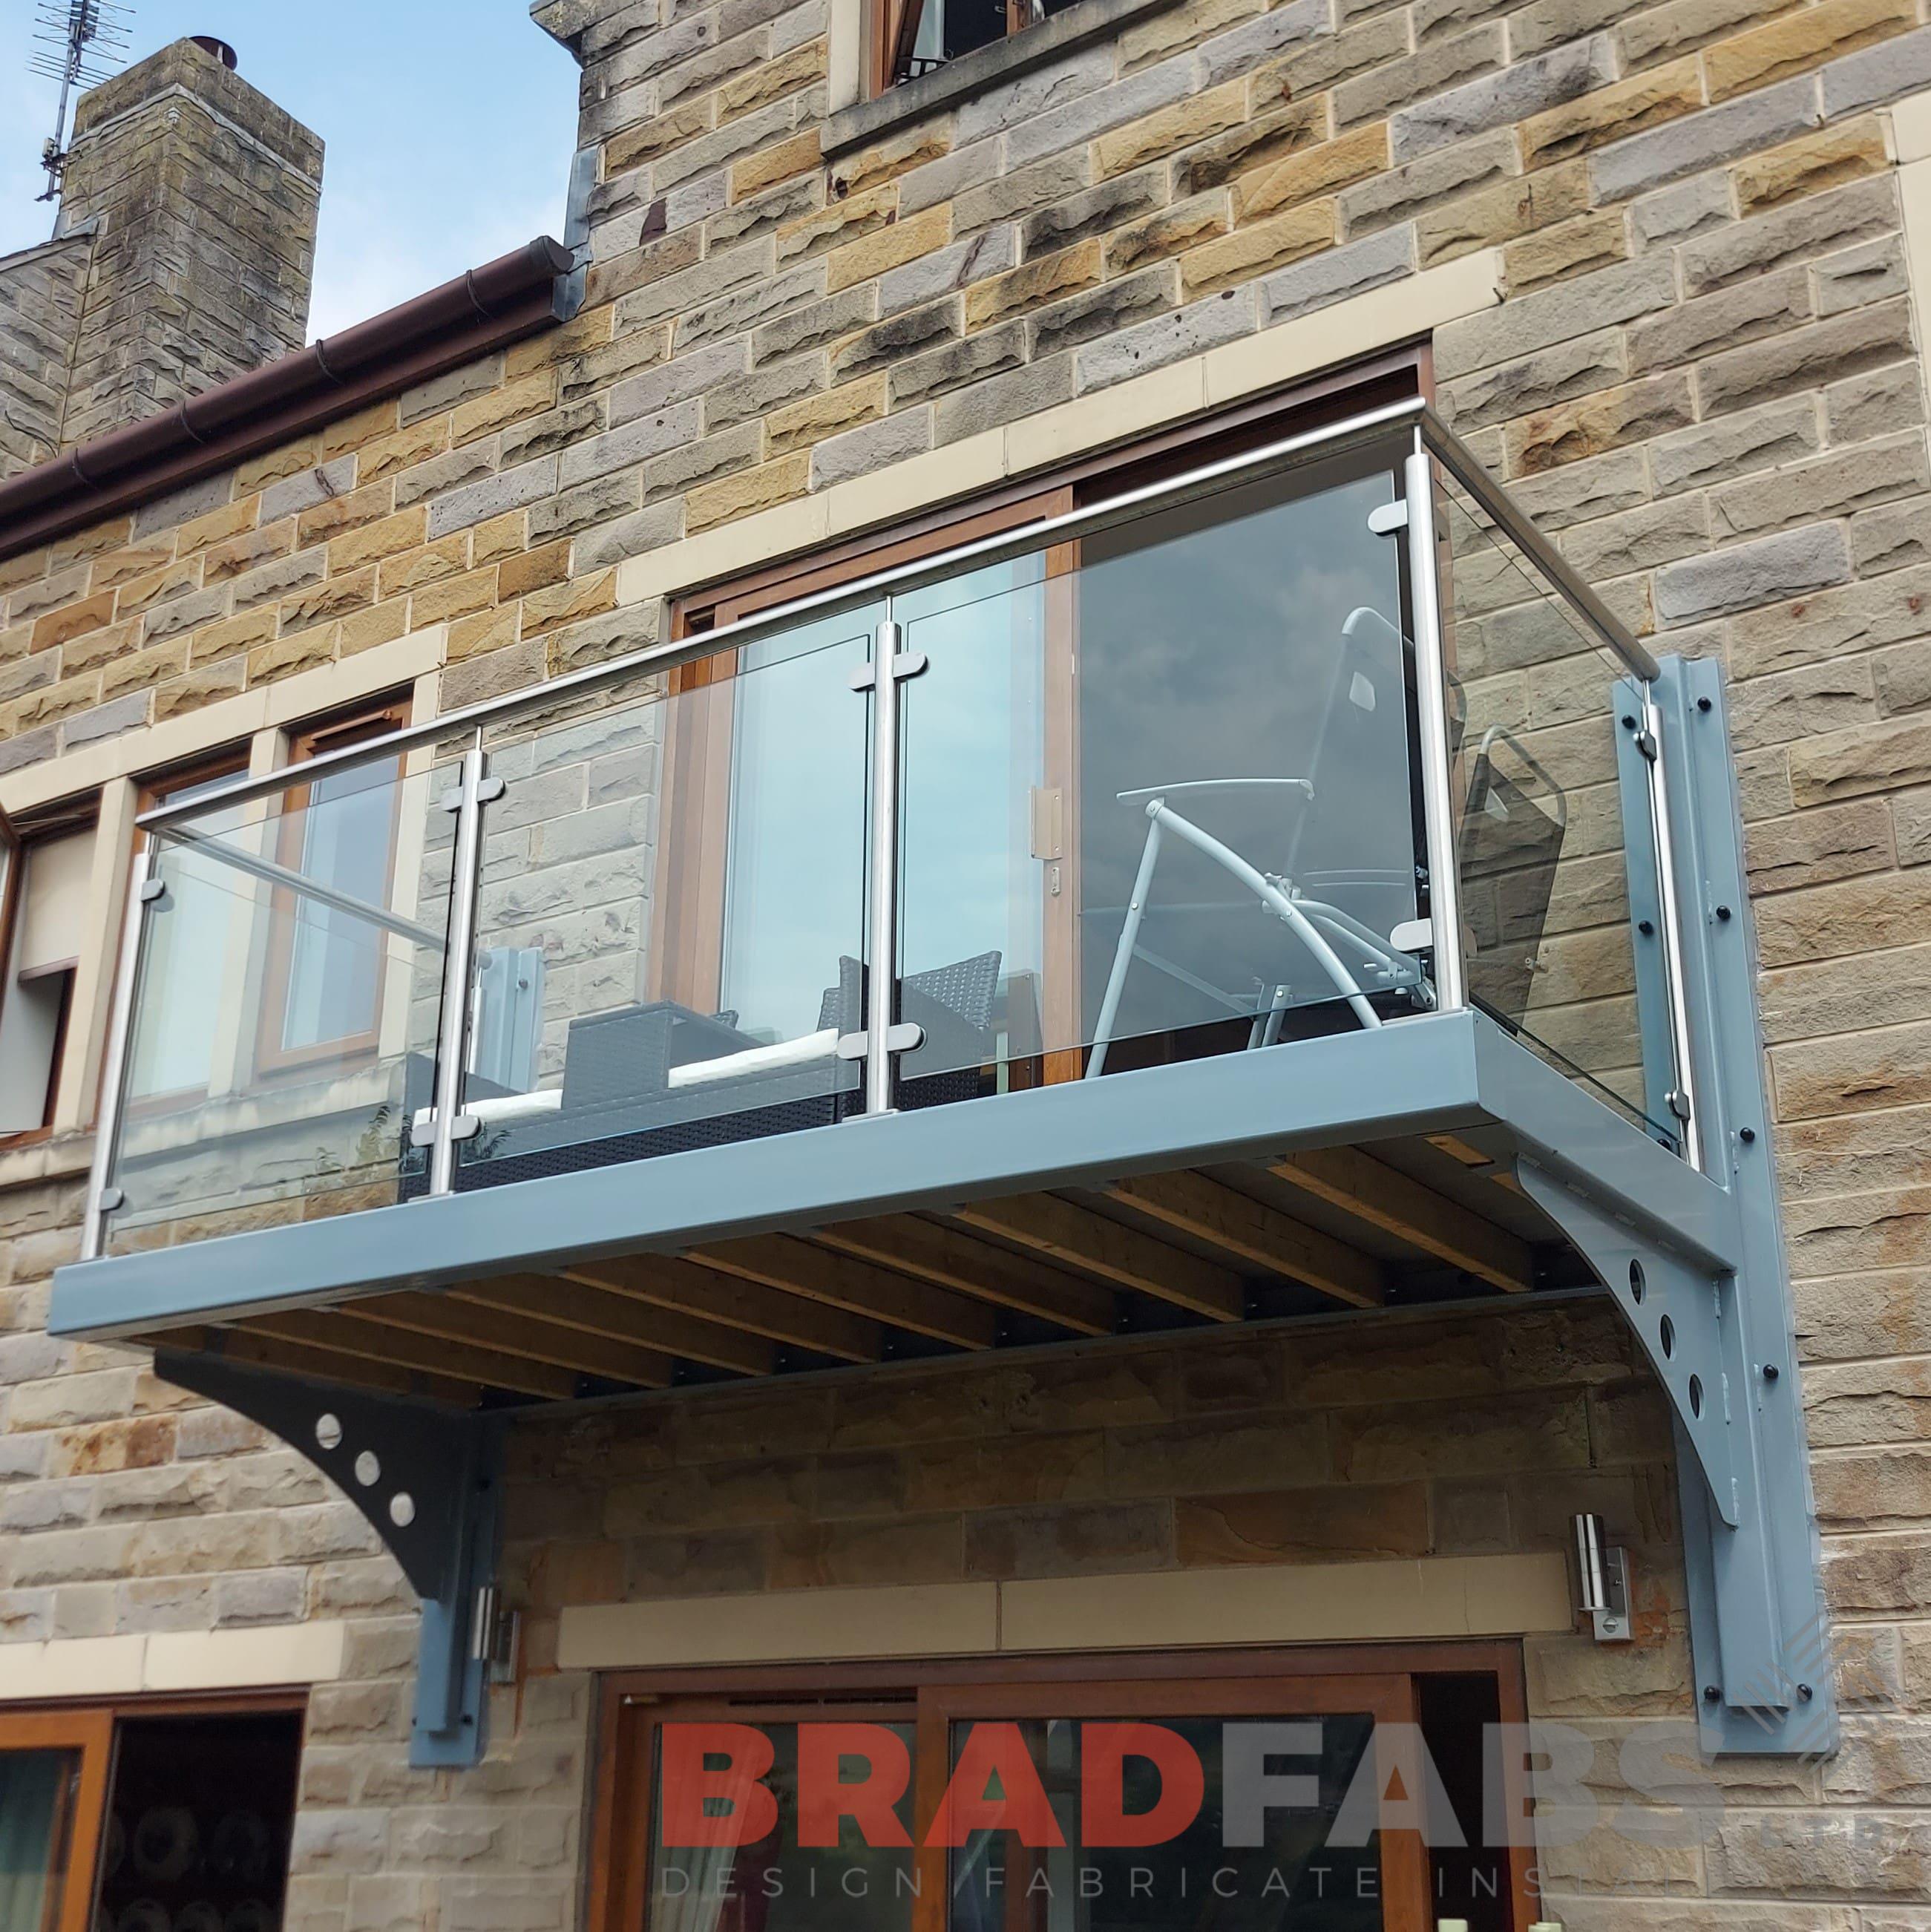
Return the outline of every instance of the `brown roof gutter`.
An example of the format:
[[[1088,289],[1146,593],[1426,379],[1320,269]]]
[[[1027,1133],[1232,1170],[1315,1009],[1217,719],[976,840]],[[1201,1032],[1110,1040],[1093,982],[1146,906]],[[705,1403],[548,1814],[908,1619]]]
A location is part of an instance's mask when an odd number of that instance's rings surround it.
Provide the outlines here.
[[[544,237],[358,326],[213,388],[169,411],[114,430],[0,483],[0,559],[127,511],[568,318],[574,253],[552,238]]]

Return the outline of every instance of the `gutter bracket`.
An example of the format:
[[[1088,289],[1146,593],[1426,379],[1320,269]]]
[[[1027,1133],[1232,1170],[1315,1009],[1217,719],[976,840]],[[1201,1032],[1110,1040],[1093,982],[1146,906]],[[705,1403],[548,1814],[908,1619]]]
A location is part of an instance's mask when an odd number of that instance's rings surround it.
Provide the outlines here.
[[[1674,1066],[1650,782],[1650,751],[1620,731],[1619,775],[1647,1092],[1663,1094],[1687,1078],[1698,1099],[1704,1172],[1726,1197],[1734,1266],[1718,1269],[1665,1244],[1525,1160],[1518,1170],[1523,1189],[1562,1227],[1607,1287],[1648,1356],[1673,1406],[1690,1638],[1701,1742],[1705,1754],[1820,1757],[1837,1748],[1838,1714],[1789,1282],[1763,1072],[1755,943],[1720,669],[1711,660],[1663,659],[1652,685],[1625,680],[1615,693],[1619,713],[1654,705],[1663,728],[1656,749],[1669,790],[1669,866],[1676,882],[1690,1066]]]
[[[427,1403],[382,1396],[222,1359],[219,1355],[159,1349],[154,1360],[156,1375],[239,1413],[286,1442],[329,1478],[375,1529],[422,1601],[409,1762],[415,1767],[465,1768],[480,1762],[487,1742],[487,1700],[496,1636],[478,1620],[494,1616],[500,1537],[505,1421]]]

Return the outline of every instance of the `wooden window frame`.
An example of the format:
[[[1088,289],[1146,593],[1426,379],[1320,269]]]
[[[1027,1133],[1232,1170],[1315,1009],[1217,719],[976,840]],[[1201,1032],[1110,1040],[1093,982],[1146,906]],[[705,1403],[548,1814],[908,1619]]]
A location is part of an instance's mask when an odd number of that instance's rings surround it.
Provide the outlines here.
[[[906,71],[928,0],[868,0],[866,28],[869,90],[874,98],[912,77]],[[1001,38],[1009,39],[1044,22],[1050,16],[1042,5],[1036,12],[1034,0],[1004,0],[1005,28]]]
[[[184,1694],[86,1700],[61,1700],[0,1707],[0,1751],[74,1750],[81,1756],[80,1780],[74,1802],[59,1916],[40,1932],[88,1932],[93,1922],[103,1830],[112,1793],[119,1728],[124,1723],[154,1719],[293,1715],[302,1719],[302,1734],[297,1744],[298,1780],[301,1752],[305,1748],[309,1695],[304,1690],[279,1690],[247,1693]]]
[[[1426,338],[1324,371],[1283,391],[1078,457],[1041,476],[917,514],[900,525],[754,568],[671,600],[670,636],[682,640],[986,537],[997,536],[1408,396],[1435,394],[1431,345]],[[725,884],[730,838],[732,725],[729,694],[679,708],[679,697],[727,683],[736,674],[738,654],[727,650],[676,667],[668,676],[662,812],[650,914],[646,998],[675,1000],[697,1013],[716,1012],[721,1001]],[[1045,1041],[1077,1036],[1067,1006],[1079,999],[1079,728],[1073,662],[1077,639],[1079,543],[1049,544],[1045,568],[1045,766],[1060,794],[1060,888],[1048,902],[1042,929],[1042,1017]],[[1064,1047],[1006,1060],[1006,1078],[1014,1088],[1077,1080],[1084,1071],[1084,1049]]]
[[[75,1710],[37,1708],[25,1711],[0,1711],[0,1754],[44,1752],[74,1753],[79,1757],[79,1777],[65,1828],[58,1916],[43,1915],[40,1932],[88,1932],[94,1916],[94,1898],[112,1761],[114,1718],[106,1709]]]
[[[299,1076],[319,1065],[346,1066],[374,1058],[378,1051],[385,993],[382,974],[378,970],[369,1026],[357,1034],[291,1049],[283,1046],[294,958],[295,921],[285,914],[292,896],[289,888],[277,887],[271,892],[268,933],[253,1072],[256,1081],[268,1083]],[[304,728],[291,741],[290,769],[328,752],[346,748],[403,727],[409,722],[410,700],[397,696]],[[276,861],[293,871],[301,868],[300,840],[313,786],[293,779],[278,796]],[[384,893],[393,890],[400,827],[399,794],[391,803],[384,872]]]
[[[1493,1681],[1501,1724],[1527,1724],[1526,1683],[1519,1642],[1451,1640],[1366,1645],[1023,1656],[826,1665],[787,1664],[679,1668],[610,1673],[602,1680],[589,1842],[588,1932],[652,1932],[647,1918],[655,1732],[666,1719],[780,1723],[823,1720],[912,1723],[916,1727],[913,1784],[915,1842],[923,1836],[949,1773],[948,1727],[961,1718],[1286,1715],[1366,1712],[1379,1721],[1418,1723],[1423,1678],[1472,1676]],[[1384,1834],[1382,1868],[1403,1890],[1387,1889],[1387,1932],[1424,1932],[1432,1925],[1427,1852],[1414,1832]],[[918,1879],[909,1932],[947,1932],[944,1848],[919,1846],[914,1854]],[[1507,1910],[1513,1932],[1525,1932],[1539,1916],[1531,1846],[1494,1848],[1508,1871]],[[1520,1766],[1504,1761],[1504,1788],[1512,1816],[1526,1813],[1531,1790]]]

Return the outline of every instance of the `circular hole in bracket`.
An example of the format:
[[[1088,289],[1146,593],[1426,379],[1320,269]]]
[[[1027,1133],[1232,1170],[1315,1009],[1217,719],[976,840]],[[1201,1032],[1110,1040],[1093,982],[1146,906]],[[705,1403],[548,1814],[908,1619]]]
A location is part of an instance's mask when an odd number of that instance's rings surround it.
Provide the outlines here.
[[[1640,1262],[1633,1258],[1629,1267],[1630,1287],[1633,1300],[1639,1304],[1643,1301],[1646,1291],[1646,1280]]]
[[[343,1430],[340,1419],[331,1412],[325,1412],[318,1418],[315,1424],[315,1435],[318,1444],[325,1450],[333,1450],[340,1446],[343,1437]]]
[[[354,1466],[354,1472],[357,1481],[364,1487],[372,1486],[380,1479],[381,1466],[379,1460],[373,1452],[364,1450],[357,1456]]]
[[[392,1522],[398,1528],[407,1528],[414,1522],[416,1512],[412,1497],[406,1491],[399,1492],[392,1497],[388,1505],[388,1514]]]
[[[1688,1396],[1693,1416],[1700,1418],[1702,1412],[1704,1396],[1702,1385],[1699,1377],[1693,1374],[1689,1378]]]
[[[1660,1346],[1666,1359],[1673,1356],[1675,1338],[1675,1333],[1673,1323],[1666,1314],[1661,1320],[1660,1330]]]

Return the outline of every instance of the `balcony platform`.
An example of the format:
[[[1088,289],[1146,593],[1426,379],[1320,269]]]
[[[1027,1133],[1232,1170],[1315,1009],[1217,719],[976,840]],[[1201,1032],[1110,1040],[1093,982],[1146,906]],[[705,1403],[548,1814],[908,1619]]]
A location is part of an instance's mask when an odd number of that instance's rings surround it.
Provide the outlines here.
[[[100,1259],[58,1280],[49,1327],[73,1336],[137,1339],[467,1408],[580,1400],[680,1384],[1167,1328],[1578,1286],[1588,1270],[1519,1178],[1525,1164],[1710,1270],[1732,1266],[1724,1193],[1473,1011],[1131,1073],[842,1124]]]

